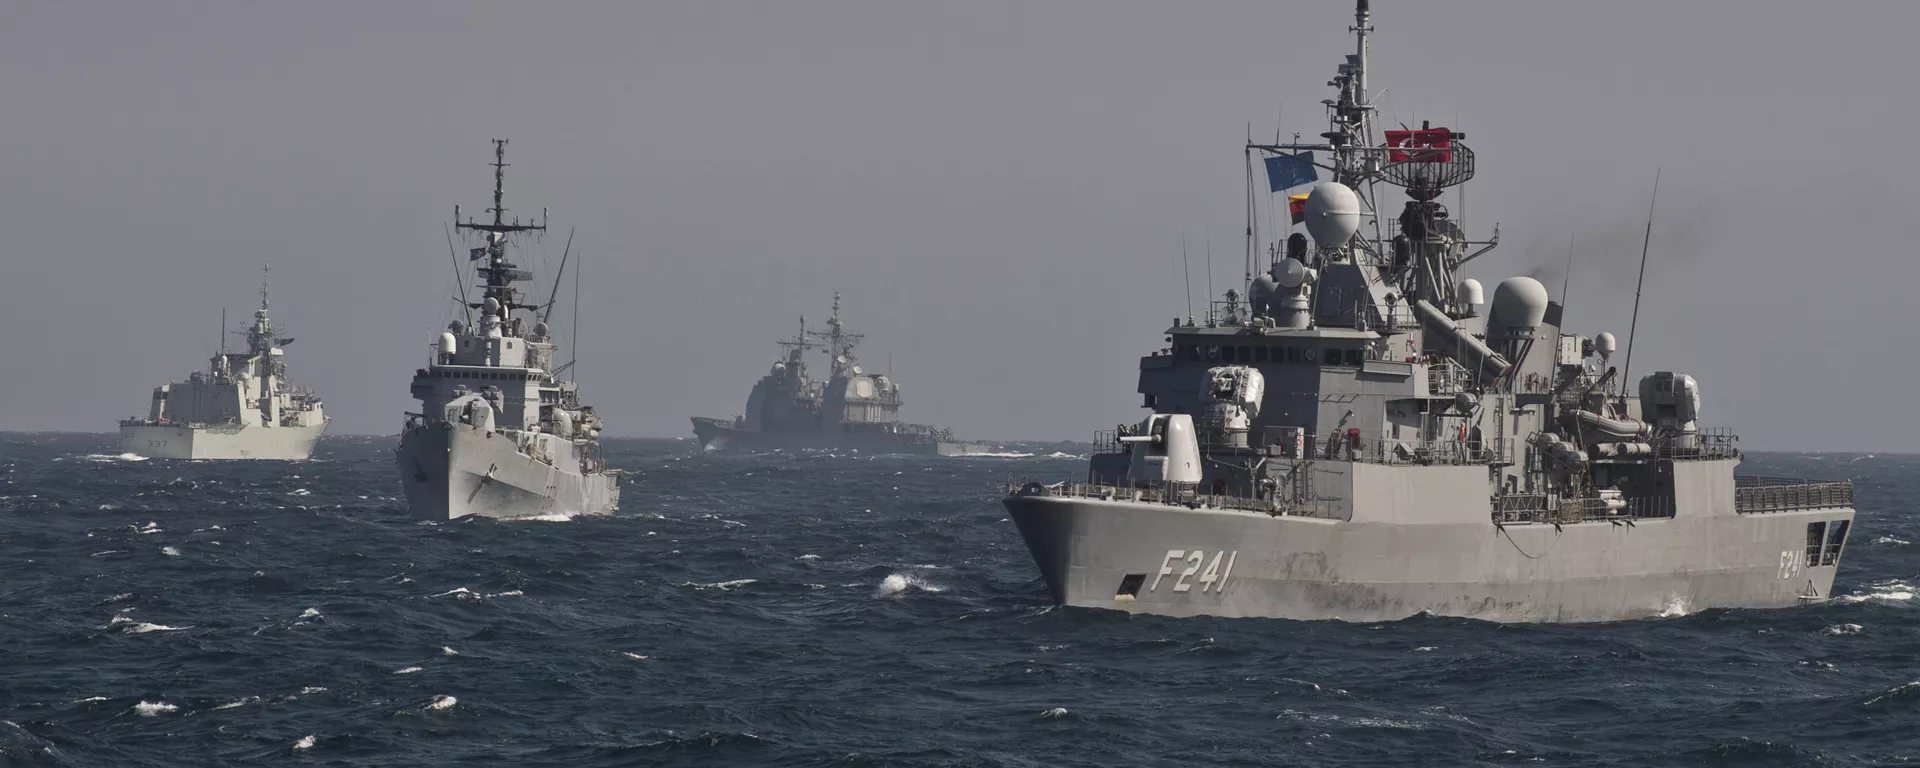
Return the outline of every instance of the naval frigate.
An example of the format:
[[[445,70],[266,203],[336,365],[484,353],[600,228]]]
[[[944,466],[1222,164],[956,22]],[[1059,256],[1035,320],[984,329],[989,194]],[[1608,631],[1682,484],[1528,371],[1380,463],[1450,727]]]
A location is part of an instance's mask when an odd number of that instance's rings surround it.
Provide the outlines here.
[[[803,315],[795,338],[776,342],[784,349],[781,357],[750,391],[745,413],[732,418],[692,417],[694,432],[703,450],[743,452],[784,449],[852,450],[872,454],[913,454],[955,456],[988,452],[987,446],[955,441],[948,429],[898,421],[898,410],[902,404],[899,385],[887,375],[867,373],[853,355],[853,349],[865,335],[848,332],[840,316],[841,296],[836,292],[826,330],[809,330]],[[815,349],[824,352],[829,362],[829,374],[825,382],[808,377],[804,353]]]
[[[1139,359],[1138,388],[1151,415],[1100,436],[1084,480],[1010,483],[1004,502],[1055,603],[1156,614],[1376,621],[1423,613],[1507,622],[1587,622],[1666,616],[1709,608],[1773,608],[1828,600],[1854,515],[1851,484],[1743,476],[1736,434],[1702,425],[1702,387],[1691,375],[1660,370],[1630,388],[1631,335],[1619,370],[1615,336],[1563,332],[1564,305],[1531,276],[1499,282],[1489,307],[1479,282],[1458,277],[1464,263],[1497,245],[1498,235],[1476,242],[1441,202],[1441,193],[1473,177],[1475,156],[1460,132],[1428,126],[1375,133],[1375,107],[1367,90],[1370,13],[1360,0],[1352,30],[1357,47],[1338,68],[1321,143],[1247,144],[1250,279],[1211,305],[1203,322],[1175,319],[1162,350]],[[1295,209],[1308,232],[1262,247],[1252,213],[1255,156],[1265,158],[1274,191],[1317,182]],[[1378,212],[1402,202],[1388,236]]]
[[[245,329],[246,351],[227,353],[223,320],[221,352],[212,357],[208,371],[192,373],[187,380],[154,388],[147,418],[126,419],[119,422],[122,452],[156,458],[305,460],[330,421],[321,402],[311,391],[292,385],[287,376],[282,349],[294,339],[278,337],[268,315],[269,293],[263,278],[260,307],[251,326]]]
[[[599,437],[603,423],[591,406],[581,404],[576,383],[562,376],[573,363],[555,365],[558,348],[545,317],[555,303],[529,304],[513,284],[533,279],[531,272],[509,261],[509,236],[546,231],[545,212],[538,224],[507,220],[503,201],[505,140],[495,140],[495,181],[491,223],[461,219],[455,208],[455,227],[482,235],[485,244],[470,251],[469,261],[485,260],[475,270],[482,279],[479,301],[461,301],[467,312],[478,311],[477,321],[454,319],[433,346],[431,363],[415,372],[410,393],[422,404],[420,413],[407,413],[396,457],[412,516],[435,521],[477,516],[503,518],[532,516],[612,513],[618,506],[621,471],[606,467]]]

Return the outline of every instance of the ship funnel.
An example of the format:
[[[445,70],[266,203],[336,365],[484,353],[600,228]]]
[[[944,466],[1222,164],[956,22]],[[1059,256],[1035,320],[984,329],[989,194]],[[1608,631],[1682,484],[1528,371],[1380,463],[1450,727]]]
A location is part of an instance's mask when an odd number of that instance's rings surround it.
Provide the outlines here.
[[[1318,185],[1311,190],[1305,205],[1305,224],[1319,250],[1323,252],[1336,251],[1344,247],[1358,230],[1360,222],[1360,207],[1358,197],[1352,189],[1337,182],[1327,182]]]

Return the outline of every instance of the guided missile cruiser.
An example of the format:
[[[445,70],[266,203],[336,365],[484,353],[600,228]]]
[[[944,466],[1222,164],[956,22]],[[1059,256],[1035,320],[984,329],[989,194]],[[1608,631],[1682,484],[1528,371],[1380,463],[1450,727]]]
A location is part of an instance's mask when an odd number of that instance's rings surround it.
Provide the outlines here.
[[[148,417],[120,421],[121,451],[154,458],[199,459],[306,459],[330,422],[319,398],[310,391],[293,385],[288,379],[282,349],[294,339],[279,337],[269,317],[267,284],[263,278],[259,308],[245,333],[246,351],[227,353],[223,320],[221,352],[212,358],[208,371],[192,373],[188,379],[154,388]]]
[[[495,182],[491,223],[455,219],[459,230],[480,233],[486,242],[470,252],[470,261],[485,260],[475,271],[482,279],[480,299],[462,303],[478,317],[453,320],[433,345],[429,364],[415,372],[410,389],[421,405],[420,412],[407,414],[396,456],[411,515],[428,520],[449,520],[474,515],[497,518],[610,513],[618,507],[621,471],[606,467],[599,438],[603,423],[591,406],[580,403],[576,383],[561,377],[573,363],[555,364],[558,348],[546,319],[554,303],[530,304],[513,284],[533,279],[530,272],[509,261],[509,239],[517,234],[545,232],[545,214],[537,224],[506,220],[503,200],[505,140],[495,140]]]
[[[1338,67],[1321,142],[1246,146],[1250,201],[1259,164],[1274,191],[1308,187],[1289,207],[1306,231],[1262,242],[1250,214],[1247,280],[1210,305],[1203,321],[1174,319],[1162,349],[1139,359],[1137,387],[1149,415],[1099,436],[1084,479],[1010,483],[1004,503],[1055,603],[1153,614],[1379,621],[1425,613],[1506,622],[1592,622],[1668,616],[1712,608],[1780,608],[1829,600],[1854,516],[1852,484],[1738,475],[1742,455],[1733,431],[1702,425],[1712,403],[1699,380],[1678,371],[1657,371],[1631,384],[1631,332],[1623,365],[1612,333],[1580,335],[1563,328],[1565,305],[1532,277],[1508,277],[1487,293],[1460,270],[1499,239],[1474,240],[1441,196],[1474,176],[1475,156],[1460,132],[1424,124],[1380,131],[1368,85],[1370,16],[1365,0],[1356,10],[1355,48]]]

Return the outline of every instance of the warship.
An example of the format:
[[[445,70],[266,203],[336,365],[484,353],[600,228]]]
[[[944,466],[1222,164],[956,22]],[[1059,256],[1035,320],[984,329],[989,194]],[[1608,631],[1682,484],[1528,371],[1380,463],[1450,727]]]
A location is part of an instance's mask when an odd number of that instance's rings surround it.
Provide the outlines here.
[[[1613,367],[1619,343],[1609,332],[1585,337],[1562,330],[1564,306],[1534,277],[1509,277],[1495,287],[1490,305],[1479,282],[1460,278],[1463,265],[1497,245],[1499,234],[1473,241],[1440,197],[1474,176],[1475,156],[1461,132],[1428,126],[1375,132],[1376,109],[1368,90],[1369,8],[1359,0],[1352,30],[1357,49],[1338,66],[1323,141],[1247,145],[1249,279],[1210,305],[1203,322],[1175,319],[1162,349],[1139,359],[1138,388],[1150,415],[1101,436],[1085,477],[1054,483],[1011,481],[1004,502],[1055,603],[1164,615],[1379,621],[1426,614],[1506,622],[1593,622],[1669,616],[1712,608],[1774,608],[1827,601],[1854,516],[1851,484],[1744,476],[1736,434],[1702,425],[1704,388],[1692,376],[1671,370],[1644,376],[1631,389],[1631,327],[1623,366]],[[1274,191],[1312,185],[1305,197],[1289,196],[1307,232],[1268,244],[1257,235],[1254,207],[1256,155]]]
[[[865,335],[848,332],[840,316],[841,296],[836,292],[826,330],[809,330],[803,315],[796,337],[778,342],[784,353],[750,391],[745,413],[732,418],[692,417],[694,432],[703,450],[745,452],[782,449],[854,450],[864,453],[957,456],[988,452],[986,445],[956,442],[947,429],[898,421],[898,410],[902,404],[899,385],[888,376],[867,373],[853,356],[853,349]],[[825,352],[831,366],[825,382],[808,377],[804,353],[813,350]]]
[[[227,329],[223,311],[221,352],[212,357],[208,371],[192,373],[187,380],[154,388],[148,416],[120,421],[121,451],[153,458],[194,459],[260,459],[301,460],[309,457],[314,444],[330,423],[320,399],[310,391],[292,385],[287,377],[282,348],[295,340],[278,337],[268,315],[269,293],[263,278],[260,306],[245,333],[247,351],[230,353],[224,348]]]
[[[538,224],[506,221],[503,201],[505,140],[495,140],[492,223],[461,219],[455,207],[455,227],[482,235],[485,244],[469,251],[469,261],[485,261],[474,270],[483,279],[478,301],[460,300],[469,318],[453,320],[433,345],[429,366],[417,370],[411,382],[411,395],[421,403],[421,412],[407,414],[396,457],[412,516],[438,522],[475,515],[495,518],[610,513],[617,509],[621,471],[606,467],[599,439],[604,424],[591,406],[581,404],[576,383],[563,377],[573,362],[555,365],[558,348],[546,319],[555,302],[528,304],[513,283],[532,280],[532,273],[509,261],[509,236],[546,231],[545,211]]]

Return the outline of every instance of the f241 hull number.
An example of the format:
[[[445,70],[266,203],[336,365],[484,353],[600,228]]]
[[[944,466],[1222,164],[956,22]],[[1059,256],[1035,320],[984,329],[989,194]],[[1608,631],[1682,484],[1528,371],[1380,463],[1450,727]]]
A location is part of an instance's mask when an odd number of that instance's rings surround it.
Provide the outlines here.
[[[1224,592],[1237,558],[1237,551],[1217,551],[1210,553],[1203,550],[1191,550],[1169,549],[1166,553],[1148,589],[1149,593],[1157,590],[1164,578],[1172,577],[1171,590],[1177,593],[1187,593],[1199,587],[1198,592]],[[1178,570],[1183,562],[1187,565],[1183,570]]]

